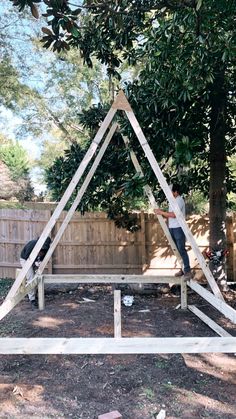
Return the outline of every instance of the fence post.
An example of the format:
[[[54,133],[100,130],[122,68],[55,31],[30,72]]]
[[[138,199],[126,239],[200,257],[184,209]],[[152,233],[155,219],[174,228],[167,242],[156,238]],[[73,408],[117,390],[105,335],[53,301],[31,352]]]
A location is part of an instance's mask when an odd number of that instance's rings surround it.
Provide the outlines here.
[[[233,257],[233,280],[236,281],[236,213],[233,213],[232,216],[232,222],[233,240],[233,253],[232,251]]]
[[[146,272],[145,271],[147,267],[146,249],[146,239],[145,222],[145,215],[144,211],[141,211],[140,218],[141,216],[141,245],[142,263],[142,272]]]

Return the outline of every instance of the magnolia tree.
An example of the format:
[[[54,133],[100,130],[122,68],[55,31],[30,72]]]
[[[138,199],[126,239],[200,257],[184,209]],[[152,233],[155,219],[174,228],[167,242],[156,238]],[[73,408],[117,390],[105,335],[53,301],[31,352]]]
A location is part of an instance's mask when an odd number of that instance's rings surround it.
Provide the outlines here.
[[[38,18],[41,11],[48,21],[42,29],[42,42],[44,47],[59,52],[73,48],[78,49],[86,64],[92,67],[92,58],[95,57],[107,66],[108,75],[119,78],[121,64],[125,62],[136,68],[137,78],[125,86],[126,92],[153,151],[168,179],[178,180],[183,184],[185,189],[201,190],[209,196],[210,234],[209,240],[211,252],[224,252],[226,248],[225,225],[228,192],[235,191],[236,186],[228,165],[228,159],[235,151],[235,88],[236,84],[235,59],[235,17],[236,5],[234,0],[135,0],[131,2],[127,0],[90,0],[77,2],[66,0],[11,0],[21,11],[28,5],[34,17]],[[219,279],[224,279],[224,266],[222,257],[216,269]],[[145,172],[150,183],[156,182],[147,166]],[[132,142],[132,133],[127,124],[122,127]],[[143,160],[144,168],[147,163]]]

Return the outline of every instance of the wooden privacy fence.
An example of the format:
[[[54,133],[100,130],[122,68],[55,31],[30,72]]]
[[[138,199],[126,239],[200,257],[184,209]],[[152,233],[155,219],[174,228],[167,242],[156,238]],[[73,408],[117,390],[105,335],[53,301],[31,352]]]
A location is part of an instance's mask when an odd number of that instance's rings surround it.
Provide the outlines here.
[[[73,217],[61,239],[47,267],[47,273],[62,274],[91,273],[95,274],[110,273],[116,274],[121,273],[125,274],[140,273],[146,274],[169,275],[174,274],[179,267],[155,215],[141,212],[138,216],[141,227],[139,231],[132,233],[125,230],[116,228],[114,222],[108,219],[105,213],[87,213],[83,215],[76,213]],[[15,268],[20,267],[19,260],[21,250],[26,242],[39,236],[51,216],[52,210],[32,210],[0,209],[0,278],[15,278]],[[227,246],[229,253],[227,260],[228,280],[236,281],[236,214],[227,217]],[[191,216],[188,220],[188,225],[202,253],[207,248],[209,237],[209,221],[207,217]],[[196,270],[198,276],[201,277],[201,271],[191,249],[187,244],[192,267]],[[64,211],[52,231],[52,237],[56,234],[66,213]]]

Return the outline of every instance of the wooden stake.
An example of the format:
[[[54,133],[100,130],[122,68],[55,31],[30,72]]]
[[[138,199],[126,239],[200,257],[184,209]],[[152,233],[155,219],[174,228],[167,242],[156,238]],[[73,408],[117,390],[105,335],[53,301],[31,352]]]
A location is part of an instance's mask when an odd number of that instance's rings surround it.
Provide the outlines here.
[[[117,338],[121,338],[121,291],[119,290],[114,290],[114,337]]]

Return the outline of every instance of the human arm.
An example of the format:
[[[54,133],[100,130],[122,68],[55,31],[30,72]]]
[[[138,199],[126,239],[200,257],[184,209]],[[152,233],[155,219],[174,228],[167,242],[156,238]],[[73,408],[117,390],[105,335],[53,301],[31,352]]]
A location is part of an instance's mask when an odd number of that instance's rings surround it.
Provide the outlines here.
[[[174,212],[166,211],[162,210],[158,208],[156,209],[154,209],[154,213],[157,215],[161,215],[166,218],[176,218],[176,216]]]

